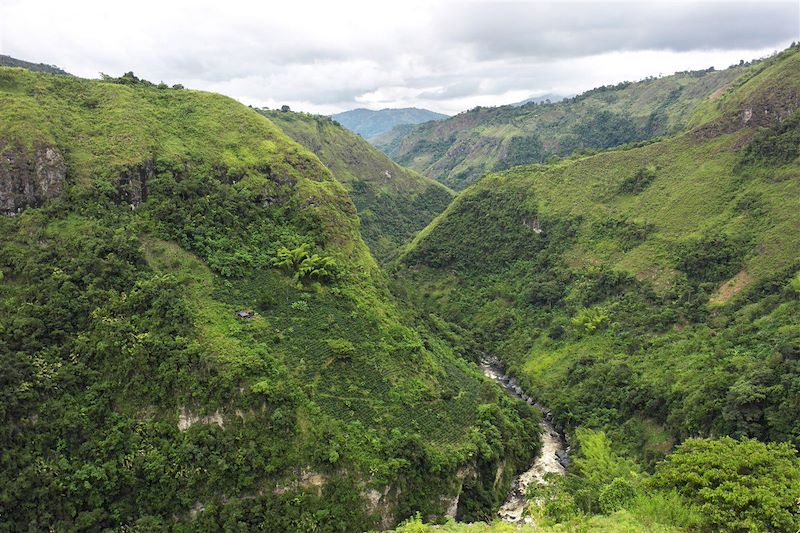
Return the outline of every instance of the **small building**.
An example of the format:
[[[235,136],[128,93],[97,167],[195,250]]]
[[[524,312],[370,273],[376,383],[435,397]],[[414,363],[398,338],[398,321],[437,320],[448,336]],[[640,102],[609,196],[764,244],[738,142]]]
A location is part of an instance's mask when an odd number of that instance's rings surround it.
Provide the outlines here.
[[[249,319],[253,317],[254,315],[254,311],[250,310],[241,310],[236,312],[236,317],[239,319]]]

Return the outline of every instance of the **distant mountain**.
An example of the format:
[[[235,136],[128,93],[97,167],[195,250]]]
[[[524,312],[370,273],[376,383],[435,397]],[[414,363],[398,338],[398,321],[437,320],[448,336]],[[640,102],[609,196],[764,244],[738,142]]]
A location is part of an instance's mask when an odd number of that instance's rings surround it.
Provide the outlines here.
[[[448,118],[449,116],[424,109],[412,108],[371,110],[360,108],[332,115],[331,118],[338,122],[343,126],[369,140],[400,125],[416,124]]]
[[[373,144],[401,165],[415,170],[438,180],[456,190],[461,190],[488,172],[506,169],[518,165],[544,162],[554,156],[566,156],[578,150],[600,150],[671,134],[682,130],[698,104],[717,98],[748,66],[743,65],[717,71],[712,68],[602,87],[557,102],[491,107],[477,107],[444,120],[414,126],[409,130],[396,130],[372,140]]]
[[[50,65],[42,63],[34,63],[18,59],[5,55],[0,55],[0,66],[24,68],[33,71],[59,75],[71,76],[71,74],[54,65]]]

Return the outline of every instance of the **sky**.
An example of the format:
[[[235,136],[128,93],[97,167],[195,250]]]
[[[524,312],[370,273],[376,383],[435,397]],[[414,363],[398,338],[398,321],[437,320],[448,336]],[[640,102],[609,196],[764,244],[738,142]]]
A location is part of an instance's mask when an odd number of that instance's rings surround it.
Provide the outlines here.
[[[132,71],[140,78],[222,93],[252,106],[275,108],[285,104],[296,110],[327,114],[355,108],[422,107],[451,115],[476,106],[504,105],[544,94],[573,95],[597,86],[703,68],[724,68],[740,61],[764,57],[800,38],[800,1],[560,1],[461,1],[439,0],[368,1],[329,0],[324,2],[294,0],[252,2],[240,0],[140,0],[127,2],[75,0],[0,0],[0,54],[56,65],[76,75],[93,78]]]

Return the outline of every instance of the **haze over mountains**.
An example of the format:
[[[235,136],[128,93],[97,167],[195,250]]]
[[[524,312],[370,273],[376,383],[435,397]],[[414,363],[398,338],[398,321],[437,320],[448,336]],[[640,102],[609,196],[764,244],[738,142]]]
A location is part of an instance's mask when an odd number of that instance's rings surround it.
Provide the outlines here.
[[[357,133],[366,139],[370,140],[398,126],[411,125],[444,119],[448,116],[423,109],[412,108],[394,109],[383,109],[375,111],[361,108],[331,115],[332,119],[338,122],[348,129]]]
[[[0,57],[0,531],[238,531],[450,533],[693,533],[798,532],[800,524],[800,57],[797,2],[498,3],[488,2],[221,4],[211,2],[106,4],[11,1],[0,5],[1,51],[34,61]],[[578,94],[556,102],[520,102],[532,94]]]

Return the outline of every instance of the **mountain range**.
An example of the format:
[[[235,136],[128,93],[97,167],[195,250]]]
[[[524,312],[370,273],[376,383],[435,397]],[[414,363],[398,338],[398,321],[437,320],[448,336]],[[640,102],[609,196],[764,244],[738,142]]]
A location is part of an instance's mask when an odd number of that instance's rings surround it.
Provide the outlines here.
[[[708,69],[599,88],[559,102],[475,109],[433,122],[401,125],[373,140],[391,159],[335,118],[250,108],[222,95],[147,82],[131,74],[94,80],[61,75],[28,62],[0,69],[0,530],[269,531],[518,531],[795,532],[800,526],[800,192],[800,48],[793,46],[768,58],[718,71]],[[529,523],[491,523],[509,497],[521,499]],[[533,472],[543,456],[566,467],[564,475]],[[485,375],[488,360],[493,364],[509,394]],[[560,445],[560,456],[543,444],[542,428]],[[521,472],[544,480],[520,485]]]
[[[360,135],[366,139],[370,140],[398,126],[412,125],[445,119],[447,115],[423,109],[413,108],[408,108],[372,110],[363,108],[359,108],[332,115],[330,117],[346,128]]]
[[[683,129],[697,104],[724,91],[747,67],[738,65],[722,71],[711,69],[678,73],[673,75],[601,87],[555,103],[531,103],[521,106],[479,107],[447,119],[392,131],[375,139],[373,143],[400,164],[434,178],[456,190],[462,190],[485,173],[518,165],[545,162],[553,157],[562,157],[579,150],[599,150],[673,134]]]

